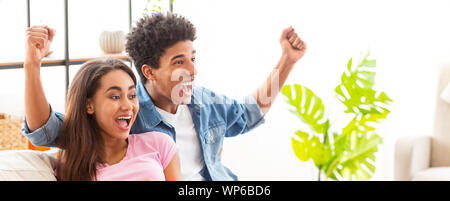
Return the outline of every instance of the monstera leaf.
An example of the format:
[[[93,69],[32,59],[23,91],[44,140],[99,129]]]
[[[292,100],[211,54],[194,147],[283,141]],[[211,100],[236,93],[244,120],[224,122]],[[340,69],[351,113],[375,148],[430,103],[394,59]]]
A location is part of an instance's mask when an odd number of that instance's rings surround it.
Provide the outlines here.
[[[327,131],[328,127],[326,120],[324,118],[324,106],[321,99],[317,96],[309,89],[305,87],[298,84],[294,84],[293,87],[286,85],[282,87],[281,91],[287,98],[286,102],[294,108],[289,110],[299,117],[312,128],[315,132],[320,133],[324,133]]]
[[[389,113],[388,111],[384,111],[386,112],[380,114],[376,113],[371,114],[359,115],[353,118],[351,122],[344,128],[342,132],[344,135],[349,134],[353,133],[351,132],[365,133],[376,130],[375,126],[380,123],[381,123],[382,120],[386,118]]]
[[[349,180],[369,180],[375,171],[374,163],[376,158],[375,154],[378,150],[378,145],[382,143],[382,138],[375,133],[376,128],[387,116],[390,112],[388,107],[392,100],[383,92],[378,92],[372,89],[374,85],[376,61],[369,59],[369,53],[367,53],[357,66],[352,64],[352,59],[349,60],[347,67],[341,78],[341,83],[335,88],[336,96],[346,107],[345,113],[353,114],[354,118],[342,129],[331,134],[330,127],[330,121],[324,117],[324,106],[321,99],[314,94],[311,90],[303,86],[296,84],[283,86],[282,93],[287,97],[286,102],[293,107],[289,110],[302,120],[302,121],[310,126],[312,132],[297,131],[292,138],[292,145],[295,155],[302,161],[312,160],[319,171],[319,174],[323,173],[329,178],[335,180],[339,180],[343,178]]]
[[[368,137],[368,135],[359,135],[355,133],[350,136],[352,139],[354,147],[352,147],[348,153],[343,155],[340,159],[341,169],[337,169],[337,171],[340,175],[349,180],[353,179],[353,174],[357,180],[366,180],[370,179],[372,175],[375,171],[375,167],[373,163],[375,162],[375,154],[378,150],[378,145],[382,143],[382,138],[374,133]]]
[[[330,165],[324,170],[328,178],[337,179],[337,174],[346,179],[352,180],[354,175],[357,180],[368,180],[375,171],[375,167],[373,163],[375,160],[375,154],[378,150],[378,145],[382,143],[382,138],[375,133],[375,126],[387,117],[388,112],[380,114],[375,114],[359,115],[352,120],[342,131],[341,135],[335,135],[335,140],[334,149],[335,156],[330,163]]]
[[[352,180],[355,178],[358,180],[369,180],[375,171],[374,161],[375,163],[375,154],[378,150],[378,145],[383,142],[381,137],[374,133],[368,137],[365,135],[359,135],[355,133],[351,135],[341,135],[336,139],[334,147],[336,147],[334,154],[328,166],[323,169],[327,177],[336,180],[340,178],[344,178],[348,180]]]
[[[318,136],[313,135],[309,135],[308,133],[301,131],[296,131],[296,137],[292,137],[292,146],[294,150],[295,155],[302,161],[307,161],[312,159],[317,167],[324,165],[330,160],[332,153],[329,144],[323,144]]]
[[[387,109],[386,105],[393,101],[383,92],[377,92],[372,89],[374,83],[375,73],[373,69],[376,67],[376,60],[371,60],[367,58],[371,54],[367,53],[357,66],[352,65],[352,59],[349,60],[346,71],[345,70],[341,77],[341,83],[334,89],[338,98],[347,108],[346,113],[360,113],[364,114],[373,113],[382,113],[389,110]]]

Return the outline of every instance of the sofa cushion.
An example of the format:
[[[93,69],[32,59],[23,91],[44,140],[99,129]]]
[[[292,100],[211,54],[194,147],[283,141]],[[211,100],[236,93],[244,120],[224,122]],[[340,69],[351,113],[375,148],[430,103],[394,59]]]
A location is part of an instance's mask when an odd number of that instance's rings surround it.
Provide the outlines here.
[[[415,181],[450,181],[450,167],[433,167],[435,168],[430,168],[420,171],[416,174],[414,175],[412,180]]]
[[[450,81],[450,64],[446,65],[442,65],[439,76],[438,87],[438,95],[435,110],[433,135],[432,141],[431,152],[431,167],[443,167],[450,166],[450,157],[448,157],[448,153],[450,153],[450,124],[448,123],[450,120],[450,104],[445,101],[439,97],[440,94],[444,89]]]
[[[7,151],[0,151],[0,180],[3,181],[55,181],[56,179],[54,175],[55,157],[51,154],[39,151],[23,150],[9,150]]]

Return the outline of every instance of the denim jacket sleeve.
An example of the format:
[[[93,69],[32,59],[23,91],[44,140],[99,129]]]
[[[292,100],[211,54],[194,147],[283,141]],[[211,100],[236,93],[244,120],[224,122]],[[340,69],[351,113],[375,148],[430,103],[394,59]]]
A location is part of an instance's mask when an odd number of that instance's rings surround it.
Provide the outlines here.
[[[64,115],[60,113],[54,112],[50,105],[50,116],[46,123],[44,125],[33,132],[30,132],[30,131],[26,122],[26,117],[24,117],[24,120],[22,126],[22,131],[23,135],[27,137],[33,145],[38,146],[55,147],[57,139],[61,133],[64,116]]]
[[[227,130],[225,136],[227,137],[231,137],[248,132],[249,131],[265,122],[264,115],[261,109],[257,103],[253,95],[249,95],[240,103],[237,101],[233,101],[233,103],[227,110]]]

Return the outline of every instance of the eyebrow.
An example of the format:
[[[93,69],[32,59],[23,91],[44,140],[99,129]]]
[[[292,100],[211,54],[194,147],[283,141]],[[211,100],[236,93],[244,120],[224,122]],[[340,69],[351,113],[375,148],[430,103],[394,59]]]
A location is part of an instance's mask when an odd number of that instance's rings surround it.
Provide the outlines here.
[[[172,61],[178,58],[186,56],[184,54],[180,54],[178,55],[177,55],[173,57],[172,57],[170,61]],[[193,50],[192,53],[195,54],[196,52],[196,50]]]
[[[108,88],[105,92],[105,93],[111,90],[116,90],[121,91],[122,89],[120,87],[116,86],[112,86]],[[134,85],[130,85],[132,86],[129,86],[128,90],[134,89],[137,87]]]

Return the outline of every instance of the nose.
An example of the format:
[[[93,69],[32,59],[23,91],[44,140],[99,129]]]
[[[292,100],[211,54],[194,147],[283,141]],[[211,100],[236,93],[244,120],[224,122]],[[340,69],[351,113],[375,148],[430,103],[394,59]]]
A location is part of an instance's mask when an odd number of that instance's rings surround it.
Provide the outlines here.
[[[194,62],[190,61],[191,62],[186,63],[186,65],[181,68],[178,68],[173,71],[171,77],[171,81],[179,82],[180,81],[190,81],[194,80],[198,72],[195,66]]]
[[[120,109],[124,111],[129,111],[133,109],[134,105],[134,103],[130,100],[127,98],[122,98],[121,101]]]
[[[197,67],[196,69],[194,66],[194,70],[193,74],[194,78],[198,73]]]
[[[190,61],[188,67],[187,65],[187,70],[188,70],[192,79],[194,79],[193,77],[198,74],[197,68],[195,67],[195,63],[192,61]]]

